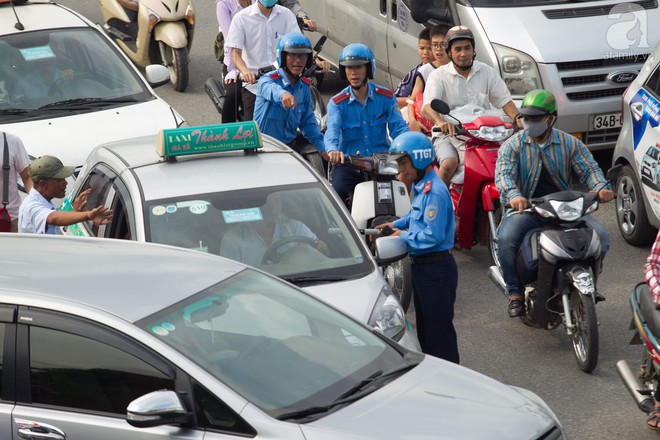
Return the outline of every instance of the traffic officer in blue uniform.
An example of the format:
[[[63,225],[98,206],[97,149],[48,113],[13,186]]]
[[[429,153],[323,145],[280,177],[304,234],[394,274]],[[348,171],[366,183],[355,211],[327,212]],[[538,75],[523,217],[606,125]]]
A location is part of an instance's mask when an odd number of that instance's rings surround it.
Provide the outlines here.
[[[306,139],[315,145],[318,151],[327,159],[323,137],[313,112],[313,105],[309,79],[302,76],[303,72],[313,64],[312,47],[309,39],[301,33],[291,33],[283,35],[279,40],[276,52],[277,61],[280,68],[276,71],[259,79],[257,96],[255,106],[254,119],[258,124],[261,132],[270,135],[295,149],[298,127]]]
[[[390,144],[387,131],[393,138],[409,130],[407,123],[402,119],[393,91],[367,81],[373,78],[375,70],[375,61],[372,51],[364,44],[355,43],[347,45],[342,51],[339,58],[340,77],[349,81],[349,86],[331,99],[328,105],[327,120],[327,127],[325,135],[325,143],[330,163],[337,165],[334,169],[332,177],[332,185],[343,200],[348,201],[356,185],[366,180],[361,173],[343,166],[345,155],[355,155],[368,156],[378,152],[387,152]]]
[[[411,209],[402,219],[376,227],[382,229],[388,226],[406,242],[412,263],[411,267],[418,338],[423,352],[459,364],[459,357],[456,333],[453,325],[454,309],[458,277],[457,266],[451,252],[454,241],[454,215],[449,192],[445,184],[438,176],[433,167],[434,151],[432,143],[424,134],[417,132],[409,132],[396,137],[389,151],[392,157],[397,160],[402,176],[413,182],[413,197]]]

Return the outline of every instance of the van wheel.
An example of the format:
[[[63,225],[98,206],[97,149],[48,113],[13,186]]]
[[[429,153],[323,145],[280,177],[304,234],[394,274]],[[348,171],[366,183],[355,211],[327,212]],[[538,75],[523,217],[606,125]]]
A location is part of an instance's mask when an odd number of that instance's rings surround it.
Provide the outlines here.
[[[623,167],[623,172],[616,185],[616,211],[617,221],[621,235],[630,245],[640,246],[652,243],[658,231],[650,225],[648,219],[641,186],[633,169],[629,164]]]

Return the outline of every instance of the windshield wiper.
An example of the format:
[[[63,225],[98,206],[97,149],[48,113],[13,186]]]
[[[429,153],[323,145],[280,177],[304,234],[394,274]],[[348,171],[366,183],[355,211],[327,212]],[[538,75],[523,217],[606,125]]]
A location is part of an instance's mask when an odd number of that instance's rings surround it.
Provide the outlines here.
[[[7,108],[9,109],[0,109],[0,115],[21,115],[28,114],[33,110],[29,109]]]
[[[331,403],[327,405],[317,406],[307,408],[282,414],[277,417],[278,420],[283,420],[300,419],[308,416],[325,413],[338,406],[354,402],[372,393],[375,389],[364,390],[368,385],[373,385],[393,376],[402,374],[407,371],[415,367],[419,362],[414,363],[407,363],[398,366],[386,372],[379,370],[374,373],[367,378],[359,382],[341,395]]]
[[[289,277],[283,276],[282,278],[287,281],[293,284],[303,283],[322,282],[332,282],[343,281],[347,279],[347,276],[337,275],[321,275],[317,276],[295,276]]]
[[[138,102],[133,98],[108,98],[90,97],[88,98],[77,98],[64,100],[51,103],[45,105],[39,108],[41,109],[56,108],[65,108],[75,107],[84,104],[94,103],[95,104],[110,105],[120,103]]]

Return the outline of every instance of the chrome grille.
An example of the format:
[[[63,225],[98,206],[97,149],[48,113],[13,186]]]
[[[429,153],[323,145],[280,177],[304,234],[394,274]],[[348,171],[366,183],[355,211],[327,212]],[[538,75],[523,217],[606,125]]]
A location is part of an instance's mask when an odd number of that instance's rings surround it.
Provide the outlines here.
[[[574,8],[568,8],[548,10],[544,10],[543,13],[548,19],[564,19],[588,17],[608,15],[614,5],[606,5],[600,6]],[[645,9],[655,9],[659,6],[657,0],[647,0],[645,1],[641,1],[631,2],[631,4],[636,4]]]

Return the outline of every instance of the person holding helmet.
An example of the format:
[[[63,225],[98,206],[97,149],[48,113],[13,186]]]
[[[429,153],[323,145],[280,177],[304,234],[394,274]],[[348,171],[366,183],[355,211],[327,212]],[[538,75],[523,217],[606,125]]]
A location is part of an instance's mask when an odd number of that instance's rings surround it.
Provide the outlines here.
[[[493,108],[502,110],[514,123],[518,114],[517,108],[506,85],[496,70],[485,64],[475,60],[475,40],[471,30],[464,26],[453,26],[447,33],[445,39],[445,49],[450,62],[433,71],[429,76],[424,92],[422,113],[448,136],[436,139],[434,146],[439,167],[438,173],[448,187],[458,166],[459,158],[456,146],[452,142],[455,131],[454,124],[445,119],[431,108],[430,104],[433,99],[440,99],[446,102],[451,110],[466,105],[474,105],[487,110]]]
[[[333,170],[332,183],[335,190],[348,206],[350,198],[356,185],[364,181],[365,177],[359,172],[343,166],[345,155],[357,155],[368,156],[378,152],[387,152],[390,144],[388,133],[394,138],[408,130],[408,126],[401,115],[393,91],[367,81],[373,78],[376,67],[373,53],[365,44],[355,43],[345,47],[339,55],[339,69],[341,78],[349,82],[349,86],[331,99],[328,105],[325,143],[330,163],[337,165]]]
[[[539,228],[549,221],[539,216],[523,215],[523,210],[529,206],[528,199],[543,196],[559,191],[572,189],[571,176],[574,172],[583,184],[593,190],[599,189],[599,200],[604,203],[613,200],[614,194],[611,189],[604,187],[606,181],[597,163],[588,149],[579,139],[552,127],[557,120],[556,99],[549,91],[538,89],[530,92],[524,97],[520,111],[525,129],[508,139],[499,149],[495,172],[495,182],[500,194],[502,207],[507,203],[512,207],[503,218],[498,231],[498,256],[509,299],[508,315],[515,318],[525,312],[524,293],[525,287],[517,273],[516,263],[517,253],[526,234],[532,229]],[[601,239],[603,259],[610,246],[609,236],[604,226],[590,216],[582,217],[589,222]],[[606,299],[598,293],[596,301]]]
[[[313,62],[311,41],[304,35],[299,33],[289,33],[279,39],[276,54],[277,62],[280,67],[277,71],[261,77],[258,83],[258,88],[254,114],[254,119],[258,124],[261,132],[274,137],[296,150],[297,129],[299,128],[306,139],[314,144],[321,154],[327,159],[323,137],[313,112],[313,106],[310,88],[310,80],[302,75],[305,69],[310,68]]]
[[[454,308],[458,276],[456,263],[451,253],[454,242],[454,217],[451,199],[447,187],[437,175],[433,167],[434,155],[433,145],[427,136],[419,132],[409,132],[396,136],[390,148],[390,157],[397,160],[402,175],[413,182],[413,198],[410,212],[396,221],[378,226],[377,229],[393,230],[393,235],[398,235],[406,242],[412,263],[411,267],[418,338],[423,352],[459,364],[459,357],[456,334],[453,324]]]

